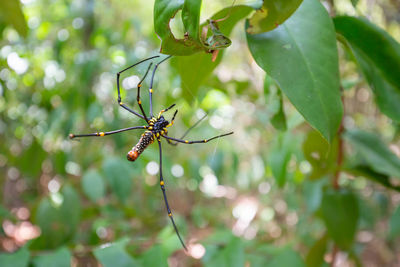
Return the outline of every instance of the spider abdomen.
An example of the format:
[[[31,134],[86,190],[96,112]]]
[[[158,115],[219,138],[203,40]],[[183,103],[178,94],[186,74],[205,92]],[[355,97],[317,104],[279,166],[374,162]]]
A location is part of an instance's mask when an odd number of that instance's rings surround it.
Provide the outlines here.
[[[129,151],[127,155],[127,159],[130,161],[135,161],[140,155],[148,146],[154,142],[154,137],[152,132],[150,131],[146,131],[141,137],[138,143]]]

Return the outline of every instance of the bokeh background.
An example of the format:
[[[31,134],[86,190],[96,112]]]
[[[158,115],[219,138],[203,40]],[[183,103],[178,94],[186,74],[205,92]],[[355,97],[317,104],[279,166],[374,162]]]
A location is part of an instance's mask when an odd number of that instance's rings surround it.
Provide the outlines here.
[[[15,262],[28,255],[35,266],[59,266],[68,258],[73,266],[98,266],[99,262],[116,266],[166,266],[249,266],[263,266],[267,263],[279,266],[293,266],[304,259],[312,246],[326,231],[318,212],[323,189],[331,181],[329,175],[317,180],[308,179],[312,170],[302,151],[302,144],[312,130],[285,98],[284,105],[288,129],[281,132],[271,125],[270,120],[279,108],[276,88],[250,56],[243,31],[244,21],[239,22],[232,34],[233,45],[227,49],[219,66],[197,91],[190,91],[190,83],[183,86],[175,68],[173,58],[160,66],[156,75],[153,100],[155,112],[174,103],[179,111],[174,126],[169,132],[171,136],[179,137],[205,113],[209,116],[187,136],[191,139],[203,139],[232,130],[235,134],[206,144],[170,146],[163,141],[163,163],[167,192],[178,226],[189,247],[189,253],[185,255],[168,219],[158,182],[158,147],[152,144],[134,164],[126,160],[126,154],[139,139],[141,131],[132,131],[102,138],[82,138],[76,141],[67,139],[69,133],[85,133],[111,130],[144,124],[141,120],[119,107],[116,100],[116,73],[127,66],[147,57],[158,54],[160,42],[153,30],[153,1],[125,0],[78,0],[64,1],[42,0],[21,0],[21,5],[28,27],[26,37],[1,19],[0,26],[0,250],[9,253],[17,251]],[[400,266],[400,245],[390,233],[391,214],[400,200],[399,194],[363,178],[342,174],[340,184],[357,190],[360,210],[359,229],[353,254],[338,252],[336,266]],[[390,142],[393,151],[399,153],[399,142],[396,138],[397,127],[377,111],[369,89],[353,64],[340,49],[342,82],[345,88],[345,125],[378,131]],[[356,9],[348,0],[336,0],[336,13],[366,16],[400,41],[400,2],[395,0],[360,0]],[[136,99],[136,85],[148,65],[144,64],[122,75],[123,101],[138,110]],[[201,20],[205,20],[221,8],[229,6],[231,1],[204,1]],[[146,111],[148,107],[147,90],[143,90],[142,99]],[[271,169],[281,164],[280,176],[274,177]],[[328,264],[332,254],[328,251],[324,256],[324,264]],[[179,30],[179,23],[172,21],[172,28]],[[193,73],[199,67],[197,62],[193,62]],[[142,88],[148,88],[148,78]]]

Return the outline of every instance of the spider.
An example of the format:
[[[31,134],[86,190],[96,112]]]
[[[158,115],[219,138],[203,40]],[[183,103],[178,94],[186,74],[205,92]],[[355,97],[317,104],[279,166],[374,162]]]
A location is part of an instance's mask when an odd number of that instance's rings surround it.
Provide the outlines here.
[[[120,75],[124,72],[142,63],[160,56],[154,56],[140,61],[128,67],[117,73],[117,89],[118,95],[117,102],[121,107],[146,121],[147,125],[143,126],[135,126],[107,132],[100,132],[85,134],[69,134],[69,138],[72,139],[79,137],[101,137],[135,129],[141,129],[146,130],[141,136],[138,142],[127,154],[127,159],[130,161],[135,161],[146,148],[155,141],[158,141],[159,153],[159,162],[160,184],[167,212],[177,236],[186,252],[187,251],[187,247],[182,239],[174,220],[167,198],[164,179],[162,171],[162,152],[161,137],[165,139],[170,145],[176,145],[179,143],[187,144],[206,143],[212,140],[233,134],[233,132],[231,132],[201,140],[191,141],[183,139],[189,131],[197,125],[205,116],[192,126],[185,133],[180,139],[168,136],[168,132],[167,128],[171,127],[174,123],[178,110],[175,111],[170,122],[164,118],[163,113],[173,108],[176,104],[173,104],[167,108],[160,111],[156,117],[153,116],[152,98],[153,92],[153,84],[155,73],[159,65],[171,57],[170,55],[158,62],[153,69],[150,83],[149,96],[149,102],[150,106],[149,115],[148,117],[142,106],[142,103],[140,97],[140,91],[142,83],[145,79],[153,63],[150,63],[143,77],[139,82],[137,86],[137,102],[140,108],[141,114],[131,109],[122,102],[120,91]]]

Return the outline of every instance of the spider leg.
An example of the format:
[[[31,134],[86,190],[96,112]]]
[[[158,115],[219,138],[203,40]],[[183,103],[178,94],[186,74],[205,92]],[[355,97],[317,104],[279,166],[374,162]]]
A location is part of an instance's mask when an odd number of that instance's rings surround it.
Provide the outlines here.
[[[151,79],[150,84],[149,94],[150,104],[150,118],[154,117],[153,116],[152,98],[153,89],[153,84],[155,73],[159,65],[171,57],[173,56],[168,56],[156,64],[153,70]]]
[[[106,132],[100,132],[85,134],[80,134],[76,135],[71,133],[70,135],[69,133],[69,138],[72,139],[79,137],[102,137],[108,135],[114,134],[126,131],[137,129],[147,129],[147,126],[135,126],[133,127],[125,128],[112,131]]]
[[[187,130],[186,131],[180,138],[181,139],[182,139],[194,128],[204,119],[207,117],[207,114],[206,114],[201,118],[193,125]],[[168,144],[176,146],[177,144],[178,146],[178,142],[175,142],[175,143],[168,139],[166,139],[168,143]]]
[[[175,106],[175,104],[173,104],[167,108],[160,111],[158,115],[158,118],[160,118],[163,113],[169,110]],[[175,114],[177,112],[176,110]]]
[[[148,122],[148,119],[144,110],[141,103],[142,103],[140,97],[140,91],[142,83],[145,79],[153,63],[151,62],[148,67],[145,74],[138,84],[137,87],[137,101],[143,115],[146,121]]]
[[[148,58],[138,62],[128,67],[117,73],[117,86],[118,96],[117,100],[119,105],[123,108],[127,110],[137,116],[143,119],[148,120],[144,116],[136,112],[130,108],[125,105],[122,101],[120,91],[120,81],[119,81],[121,73],[131,68],[148,60],[159,57],[160,56],[154,56],[149,58]]]
[[[200,143],[206,143],[214,139],[220,138],[225,136],[233,134],[233,132],[229,132],[229,133],[224,134],[212,137],[212,138],[201,140],[192,141],[180,139],[175,138],[164,135],[162,135],[164,138],[181,143],[189,144]]]
[[[173,225],[175,231],[184,249],[187,251],[187,248],[180,235],[174,220],[173,217],[167,198],[165,189],[165,185],[162,172],[162,153],[161,140],[159,139],[157,139],[159,146],[159,157],[160,165],[159,169],[160,173],[160,186],[163,194],[164,200],[166,207],[168,215]]]

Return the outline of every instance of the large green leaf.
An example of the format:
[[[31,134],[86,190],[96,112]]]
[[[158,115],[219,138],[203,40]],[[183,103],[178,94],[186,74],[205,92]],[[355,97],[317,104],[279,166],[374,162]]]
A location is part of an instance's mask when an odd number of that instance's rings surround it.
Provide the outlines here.
[[[253,35],[247,34],[247,39],[250,50],[257,64],[276,80],[282,90],[297,109],[311,125],[315,128],[331,143],[339,127],[343,111],[340,95],[339,84],[338,58],[335,33],[332,21],[325,9],[318,0],[305,0],[294,14],[283,24],[273,31],[261,34]]]
[[[400,159],[392,152],[388,148],[379,138],[379,137],[371,133],[366,132],[359,130],[352,130],[346,132],[344,136],[349,142],[353,144],[355,148],[360,154],[363,158],[373,170],[379,173],[385,174],[393,177],[400,178]]]
[[[132,188],[132,181],[130,176],[131,172],[129,167],[125,159],[115,158],[110,158],[105,160],[102,167],[105,176],[113,192],[122,202],[131,194]]]
[[[399,91],[400,89],[400,44],[385,31],[381,29],[364,18],[358,18],[347,16],[341,16],[334,18],[334,22],[336,31],[345,37],[351,45],[361,50],[377,68],[380,74],[386,78],[392,85],[396,86]]]
[[[52,266],[63,267],[67,267],[71,266],[71,254],[69,250],[64,247],[50,253],[42,254],[34,258],[33,259],[33,265],[36,267],[43,267]]]
[[[359,209],[356,196],[353,193],[345,191],[340,192],[336,191],[328,191],[324,193],[321,205],[322,212],[322,216],[330,236],[341,249],[348,250],[351,248],[356,232],[359,214]]]
[[[1,253],[0,256],[0,266],[5,267],[24,267],[28,266],[30,255],[30,254],[27,248],[25,247],[24,247],[13,253]]]
[[[105,267],[112,267],[116,266],[123,267],[131,267],[140,266],[134,259],[133,257],[126,252],[125,247],[129,241],[128,237],[113,243],[101,246],[93,251],[93,253],[98,261]]]
[[[183,97],[190,102],[196,98],[199,87],[202,85],[221,61],[222,55],[222,50],[216,59],[213,63],[211,54],[203,53],[199,53],[189,56],[173,57],[171,64],[178,72],[181,78],[181,86],[183,90]],[[231,13],[227,19],[218,23],[220,29],[225,35],[229,35],[237,22],[249,14],[253,9],[252,7],[243,5],[226,8],[218,12],[212,16],[212,19],[217,19],[222,18],[229,12]],[[193,65],[196,64],[196,71],[193,71]],[[201,27],[206,26],[203,23]]]
[[[204,49],[200,41],[199,34],[199,23],[201,0],[156,0],[154,4],[154,25],[155,31],[161,40],[162,40],[160,52],[165,54],[174,55],[189,55],[200,51]],[[170,21],[175,15],[182,8],[182,21],[184,25],[185,34],[187,31],[187,36],[183,39],[176,39],[171,31],[169,25]]]
[[[264,2],[262,8],[255,13],[249,20],[249,26],[246,31],[251,34],[258,34],[264,32],[270,31],[276,28],[291,16],[295,12],[302,2],[302,0],[268,0]]]
[[[19,34],[25,37],[27,36],[28,29],[26,21],[20,5],[20,1],[18,0],[3,0],[1,1],[0,2],[0,19],[2,18],[7,24],[11,24],[17,31]]]

